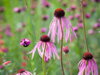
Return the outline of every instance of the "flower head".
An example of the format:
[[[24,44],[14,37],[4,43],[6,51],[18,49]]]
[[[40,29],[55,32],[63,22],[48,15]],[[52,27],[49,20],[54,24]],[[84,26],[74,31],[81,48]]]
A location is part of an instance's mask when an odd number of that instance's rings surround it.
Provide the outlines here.
[[[89,29],[91,30],[88,30],[88,34],[92,35],[96,33],[95,32],[93,29]]]
[[[2,65],[0,65],[0,69],[3,69],[5,67]]]
[[[7,61],[2,64],[5,66],[11,63],[11,61]]]
[[[46,0],[42,0],[42,5],[45,7],[50,7],[50,3]]]
[[[54,15],[55,17],[60,18],[65,16],[65,13],[63,9],[59,8],[55,10]]]
[[[12,36],[14,34],[12,34],[10,25],[7,25],[5,29],[5,34],[8,36]]]
[[[88,19],[91,17],[91,14],[88,13],[84,16]]]
[[[1,50],[5,53],[9,52],[8,51],[8,48],[4,48]]]
[[[78,27],[81,28],[83,28],[83,23],[78,23]]]
[[[82,5],[83,7],[87,7],[87,5],[88,5],[86,1],[84,1]]]
[[[62,36],[63,36],[62,31],[64,32],[64,28],[66,30],[66,33],[64,33],[64,36],[67,42],[69,38],[71,37],[71,33],[76,36],[76,35],[72,27],[71,22],[65,17],[65,13],[64,10],[60,8],[58,8],[55,10],[55,12],[54,12],[54,17],[50,25],[49,31],[48,34],[49,36],[51,36],[51,39],[52,41],[55,42],[56,36],[58,37],[58,42],[59,42],[59,40],[61,40],[62,39]],[[72,32],[71,32],[72,31]]]
[[[45,28],[41,28],[41,32],[44,33],[48,30]]]
[[[32,73],[28,71],[27,71],[24,69],[20,69],[16,75],[32,75]]]
[[[14,12],[19,13],[21,12],[21,9],[17,7],[13,9]]]
[[[45,55],[46,61],[50,59],[51,59],[52,55],[55,55],[59,60],[59,57],[57,53],[57,49],[56,48],[52,42],[50,42],[50,38],[46,35],[42,35],[40,38],[40,40],[35,46],[31,52],[28,53],[32,53],[32,58],[33,58],[37,48],[39,54],[42,59],[44,54],[44,57]],[[45,51],[44,52],[44,50],[45,50]]]
[[[42,18],[44,21],[48,20],[49,16],[47,15],[43,15]]]
[[[66,47],[63,47],[63,51],[66,53],[70,52],[69,51],[69,50],[68,46],[64,46]]]
[[[83,58],[79,63],[78,68],[79,66],[79,71],[78,75],[84,75],[82,74],[86,75],[90,75],[90,74],[94,75],[98,75],[98,70],[97,65],[94,59],[93,60],[93,55],[89,52],[85,52],[83,56]]]
[[[100,28],[100,23],[97,23],[93,25],[93,29],[97,29]]]
[[[29,39],[25,38],[21,40],[20,45],[21,45],[25,47],[29,46],[31,42]]]
[[[71,7],[71,11],[72,9],[73,11],[77,8],[76,5],[72,5]]]
[[[76,32],[78,31],[78,27],[76,26],[72,28],[74,29],[73,30]]]

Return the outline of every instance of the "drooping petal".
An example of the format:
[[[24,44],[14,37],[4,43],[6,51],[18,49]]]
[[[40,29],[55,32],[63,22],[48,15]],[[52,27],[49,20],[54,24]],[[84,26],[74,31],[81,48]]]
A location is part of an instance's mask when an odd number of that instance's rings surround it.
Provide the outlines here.
[[[43,57],[43,50],[40,49],[41,44],[42,46],[42,41],[38,47],[37,46],[38,52],[41,58]]]
[[[98,75],[98,68],[96,63],[94,59],[92,59],[93,68],[92,73],[93,71],[93,75]]]
[[[84,72],[86,67],[86,61],[85,60],[81,60],[78,65],[79,71],[78,75],[83,75]]]
[[[19,73],[15,75],[20,75],[20,73]]]
[[[64,17],[60,20],[62,20],[62,24],[66,29],[66,35],[65,33],[66,36],[65,37],[67,43],[70,33],[70,27],[69,23],[70,23],[68,19],[65,17]]]
[[[52,56],[52,49],[49,42],[48,44],[47,42],[48,50],[48,54],[49,60]]]
[[[55,42],[56,35],[57,25],[57,18],[54,17],[50,25],[49,32],[48,31],[48,36],[52,36],[51,37],[52,42]]]
[[[98,70],[96,62],[95,63],[94,59],[91,59],[87,61],[87,60],[82,59],[79,63],[78,69],[79,67],[79,71],[78,75],[83,75],[83,71],[85,74],[86,75],[90,75],[90,74],[94,75],[98,75]]]
[[[59,59],[59,55],[58,55],[56,47],[54,46],[52,42],[50,42],[50,45],[52,49],[51,49],[53,54],[58,58],[56,59]]]
[[[66,37],[65,35],[66,39],[66,43],[70,37],[70,41],[71,39],[72,34],[75,38],[76,36],[76,34],[73,29],[71,22],[65,17],[63,17],[62,20],[62,24],[66,29]]]
[[[49,59],[51,58],[50,55],[50,50],[48,44],[46,44],[45,56],[48,60]]]
[[[41,42],[38,42],[32,50],[32,51],[29,52],[29,54],[32,53],[32,58],[34,58],[34,55],[37,48],[40,47]]]
[[[25,75],[32,75],[32,73],[27,71],[26,72],[27,74]]]
[[[63,28],[61,23],[59,18],[57,21],[57,26],[58,30],[57,28],[58,34],[57,32],[58,42],[62,39],[62,32]],[[62,30],[61,31],[61,29],[62,29]]]

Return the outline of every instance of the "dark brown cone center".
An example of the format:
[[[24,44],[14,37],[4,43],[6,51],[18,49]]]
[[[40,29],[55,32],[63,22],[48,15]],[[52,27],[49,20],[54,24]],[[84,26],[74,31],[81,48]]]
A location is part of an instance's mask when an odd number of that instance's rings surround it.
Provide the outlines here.
[[[47,36],[49,35],[42,35],[40,39],[42,42],[49,42],[50,40],[51,39]]]
[[[22,73],[26,71],[24,69],[20,69],[18,72],[18,73]]]
[[[64,17],[65,13],[63,9],[59,8],[57,8],[54,13],[54,16],[58,18]]]
[[[89,60],[93,58],[93,56],[90,52],[86,52],[83,54],[83,58],[86,60]]]

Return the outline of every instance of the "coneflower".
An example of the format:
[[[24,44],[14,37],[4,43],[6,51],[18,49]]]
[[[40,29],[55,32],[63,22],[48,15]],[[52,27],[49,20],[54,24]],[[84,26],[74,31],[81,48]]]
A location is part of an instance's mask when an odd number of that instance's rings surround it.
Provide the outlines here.
[[[89,50],[86,37],[86,31],[85,26],[84,13],[84,7],[82,5],[84,1],[84,0],[81,1],[82,11],[83,24],[84,34],[84,39],[86,44],[87,52],[86,51],[83,55],[83,59],[79,62],[78,69],[79,67],[79,71],[78,75],[92,75],[90,74],[94,75],[98,75],[98,68],[96,63],[94,59],[93,60],[93,56],[89,51]]]
[[[65,11],[63,9],[59,8],[57,8],[54,13],[54,17],[50,25],[50,26],[49,30],[48,35],[51,36],[51,39],[54,43],[57,36],[58,42],[61,41],[61,53],[60,51],[61,57],[60,56],[61,60],[61,64],[62,74],[65,75],[64,73],[63,60],[62,53],[63,49],[62,51],[63,45],[63,40],[65,36],[66,43],[70,37],[70,40],[72,40],[72,36],[71,38],[72,35],[76,37],[76,35],[74,31],[71,23],[65,16]],[[64,33],[64,29],[66,32],[67,33]],[[72,33],[72,34],[71,35],[71,33]]]
[[[69,48],[70,47],[67,46],[63,47],[63,52],[65,52],[67,54],[69,52]]]
[[[11,61],[7,61],[2,64],[5,66],[11,63]]]
[[[50,7],[50,3],[46,0],[42,0],[42,5],[45,7]]]
[[[35,47],[33,48],[33,50],[28,53],[32,53],[32,59],[33,58],[37,48],[38,52],[41,58],[43,58],[43,55],[44,55],[44,57],[46,57],[46,59],[48,59],[48,60],[51,59],[52,55],[55,55],[59,59],[58,53],[57,53],[57,50],[54,44],[53,44],[53,42],[50,41],[50,38],[47,35],[42,35],[39,42],[35,45]],[[44,50],[46,50],[44,51]],[[45,53],[44,53],[45,52]]]
[[[73,29],[72,29],[72,25],[70,21],[65,17],[65,11],[63,9],[59,8],[57,8],[54,13],[54,17],[50,25],[50,26],[49,30],[48,35],[51,36],[51,39],[54,43],[57,35],[58,43],[60,39],[61,41],[62,37],[63,36],[64,36],[66,40],[66,43],[70,37],[71,33],[71,31],[73,32],[72,33],[75,37],[76,35]],[[62,34],[62,29],[64,32],[64,28],[66,31],[65,35]]]
[[[94,59],[93,60],[93,55],[89,52],[85,52],[83,56],[83,59],[79,62],[78,69],[79,67],[79,71],[78,75],[92,75],[90,74],[94,75],[98,75],[98,68],[96,63]]]
[[[31,42],[29,39],[25,38],[21,40],[20,45],[21,45],[25,47],[29,46]]]
[[[24,69],[20,69],[16,75],[32,75],[32,73]]]

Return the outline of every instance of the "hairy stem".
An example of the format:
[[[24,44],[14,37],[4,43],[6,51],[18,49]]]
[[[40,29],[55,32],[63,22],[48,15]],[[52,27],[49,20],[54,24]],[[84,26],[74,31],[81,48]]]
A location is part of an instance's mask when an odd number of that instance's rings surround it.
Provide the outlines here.
[[[82,13],[83,26],[84,32],[84,39],[86,44],[86,48],[89,53],[88,45],[87,42],[86,33],[85,20],[85,16],[84,18],[85,14],[85,13],[83,5],[84,0],[81,0]]]
[[[61,42],[61,53],[60,51],[61,54],[60,55],[61,59],[61,63],[62,75],[65,75],[64,71],[63,62],[63,55],[62,54],[63,50],[62,52],[63,44],[63,33],[64,35],[63,30],[61,20],[60,18],[60,23],[62,35]]]

